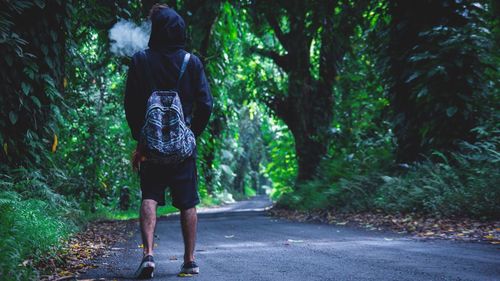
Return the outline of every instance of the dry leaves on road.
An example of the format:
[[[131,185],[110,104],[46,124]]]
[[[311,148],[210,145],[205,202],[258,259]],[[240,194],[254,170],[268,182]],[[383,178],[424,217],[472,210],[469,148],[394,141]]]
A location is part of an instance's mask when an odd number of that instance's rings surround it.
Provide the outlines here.
[[[105,256],[111,249],[110,247],[117,242],[121,241],[133,233],[132,228],[135,224],[130,221],[104,221],[90,223],[85,231],[79,233],[70,238],[56,256],[48,258],[36,265],[37,269],[46,274],[41,276],[41,280],[67,280],[72,279],[88,269],[98,267],[91,260],[98,256]],[[115,250],[120,250],[120,248],[112,248]]]
[[[500,221],[489,221],[485,222],[469,219],[444,219],[419,216],[415,214],[399,215],[389,215],[378,213],[359,213],[355,214],[337,213],[333,211],[316,211],[308,212],[274,208],[269,211],[271,215],[301,222],[310,221],[320,222],[337,225],[347,225],[360,226],[372,230],[390,229],[399,233],[405,233],[410,234],[417,238],[434,239],[438,238],[468,241],[485,241],[492,244],[500,244]]]

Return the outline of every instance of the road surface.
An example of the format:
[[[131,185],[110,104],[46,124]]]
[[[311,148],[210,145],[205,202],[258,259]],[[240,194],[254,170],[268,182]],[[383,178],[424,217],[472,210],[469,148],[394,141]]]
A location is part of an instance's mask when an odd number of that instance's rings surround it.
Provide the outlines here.
[[[388,232],[373,231],[357,228],[311,223],[299,223],[267,216],[264,210],[272,204],[264,197],[257,197],[251,200],[239,202],[222,208],[200,209],[196,257],[200,268],[200,275],[192,277],[176,277],[182,262],[183,246],[178,216],[171,216],[159,219],[156,232],[158,237],[155,257],[156,263],[155,280],[179,280],[186,279],[196,281],[208,280],[225,281],[246,280],[250,281],[269,280],[303,281],[308,280],[480,280],[500,280],[500,247],[493,245],[438,240],[426,241],[416,240],[409,237]],[[116,245],[109,256],[98,260],[99,267],[88,272],[78,279],[105,280],[129,280],[138,266],[141,256],[140,235],[138,231],[126,242]]]

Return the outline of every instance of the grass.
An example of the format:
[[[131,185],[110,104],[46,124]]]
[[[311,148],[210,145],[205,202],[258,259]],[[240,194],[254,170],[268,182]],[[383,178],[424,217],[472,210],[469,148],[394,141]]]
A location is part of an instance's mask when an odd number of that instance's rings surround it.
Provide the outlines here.
[[[256,196],[256,192],[252,187],[248,186],[245,185],[244,190],[245,195],[249,197],[251,197]]]
[[[95,213],[86,215],[89,220],[97,220],[101,219],[110,220],[122,220],[139,219],[139,207],[131,208],[127,210],[113,210],[103,206],[101,206]],[[179,210],[167,202],[166,206],[159,206],[157,209],[157,216],[164,216],[170,214],[179,212]],[[219,204],[215,198],[209,197],[203,197],[199,206],[203,207],[212,206]]]
[[[121,210],[114,210],[104,209],[99,215],[100,217],[105,219],[112,220],[124,220],[137,219],[139,216],[139,210],[137,209],[131,209],[123,211]],[[173,213],[178,212],[178,209],[170,205],[165,205],[167,206],[162,206],[158,207],[157,212],[157,216],[161,216]]]
[[[38,279],[38,272],[33,268],[33,264],[40,262],[43,258],[56,252],[61,241],[67,238],[78,229],[73,221],[62,219],[65,215],[66,210],[38,199],[24,199],[17,193],[12,191],[0,192],[0,250],[3,254],[0,257],[0,276],[2,276],[2,280],[34,280]]]

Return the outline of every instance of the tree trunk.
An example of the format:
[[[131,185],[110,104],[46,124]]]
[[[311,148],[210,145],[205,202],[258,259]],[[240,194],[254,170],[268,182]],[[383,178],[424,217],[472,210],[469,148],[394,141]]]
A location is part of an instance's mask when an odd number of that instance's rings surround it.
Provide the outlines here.
[[[277,94],[265,102],[286,124],[294,136],[298,168],[297,178],[299,182],[314,178],[321,160],[326,155],[329,142],[329,135],[333,114],[333,83],[337,72],[337,68],[349,46],[349,38],[363,13],[368,1],[357,1],[356,4],[330,0],[317,2],[296,0],[294,1],[279,1],[275,2],[257,1],[254,7],[257,25],[261,21],[259,17],[264,17],[285,50],[287,54],[281,54],[272,50],[253,48],[256,53],[272,59],[276,64],[288,74],[288,94]],[[320,40],[319,71],[319,78],[315,79],[311,73],[311,64],[310,49],[313,39]],[[288,31],[283,30],[282,25],[285,14],[289,25]],[[336,16],[334,11],[338,7],[342,12]],[[319,39],[317,36],[320,29]]]
[[[328,133],[332,118],[333,102],[331,89],[320,90],[318,85],[311,85],[312,80],[307,73],[304,73],[299,65],[298,70],[292,70],[290,74],[289,87],[290,95],[288,99],[286,110],[279,111],[278,116],[283,119],[293,134],[295,141],[295,146],[298,168],[298,172],[297,179],[299,182],[308,180],[314,177],[321,160],[326,153],[329,142]]]

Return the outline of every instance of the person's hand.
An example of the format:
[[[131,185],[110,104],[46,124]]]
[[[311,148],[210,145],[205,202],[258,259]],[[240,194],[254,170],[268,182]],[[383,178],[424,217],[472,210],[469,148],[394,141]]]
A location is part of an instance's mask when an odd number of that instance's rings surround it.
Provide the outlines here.
[[[140,167],[140,163],[147,159],[146,158],[140,146],[138,145],[132,155],[132,165],[133,171],[138,172]]]

